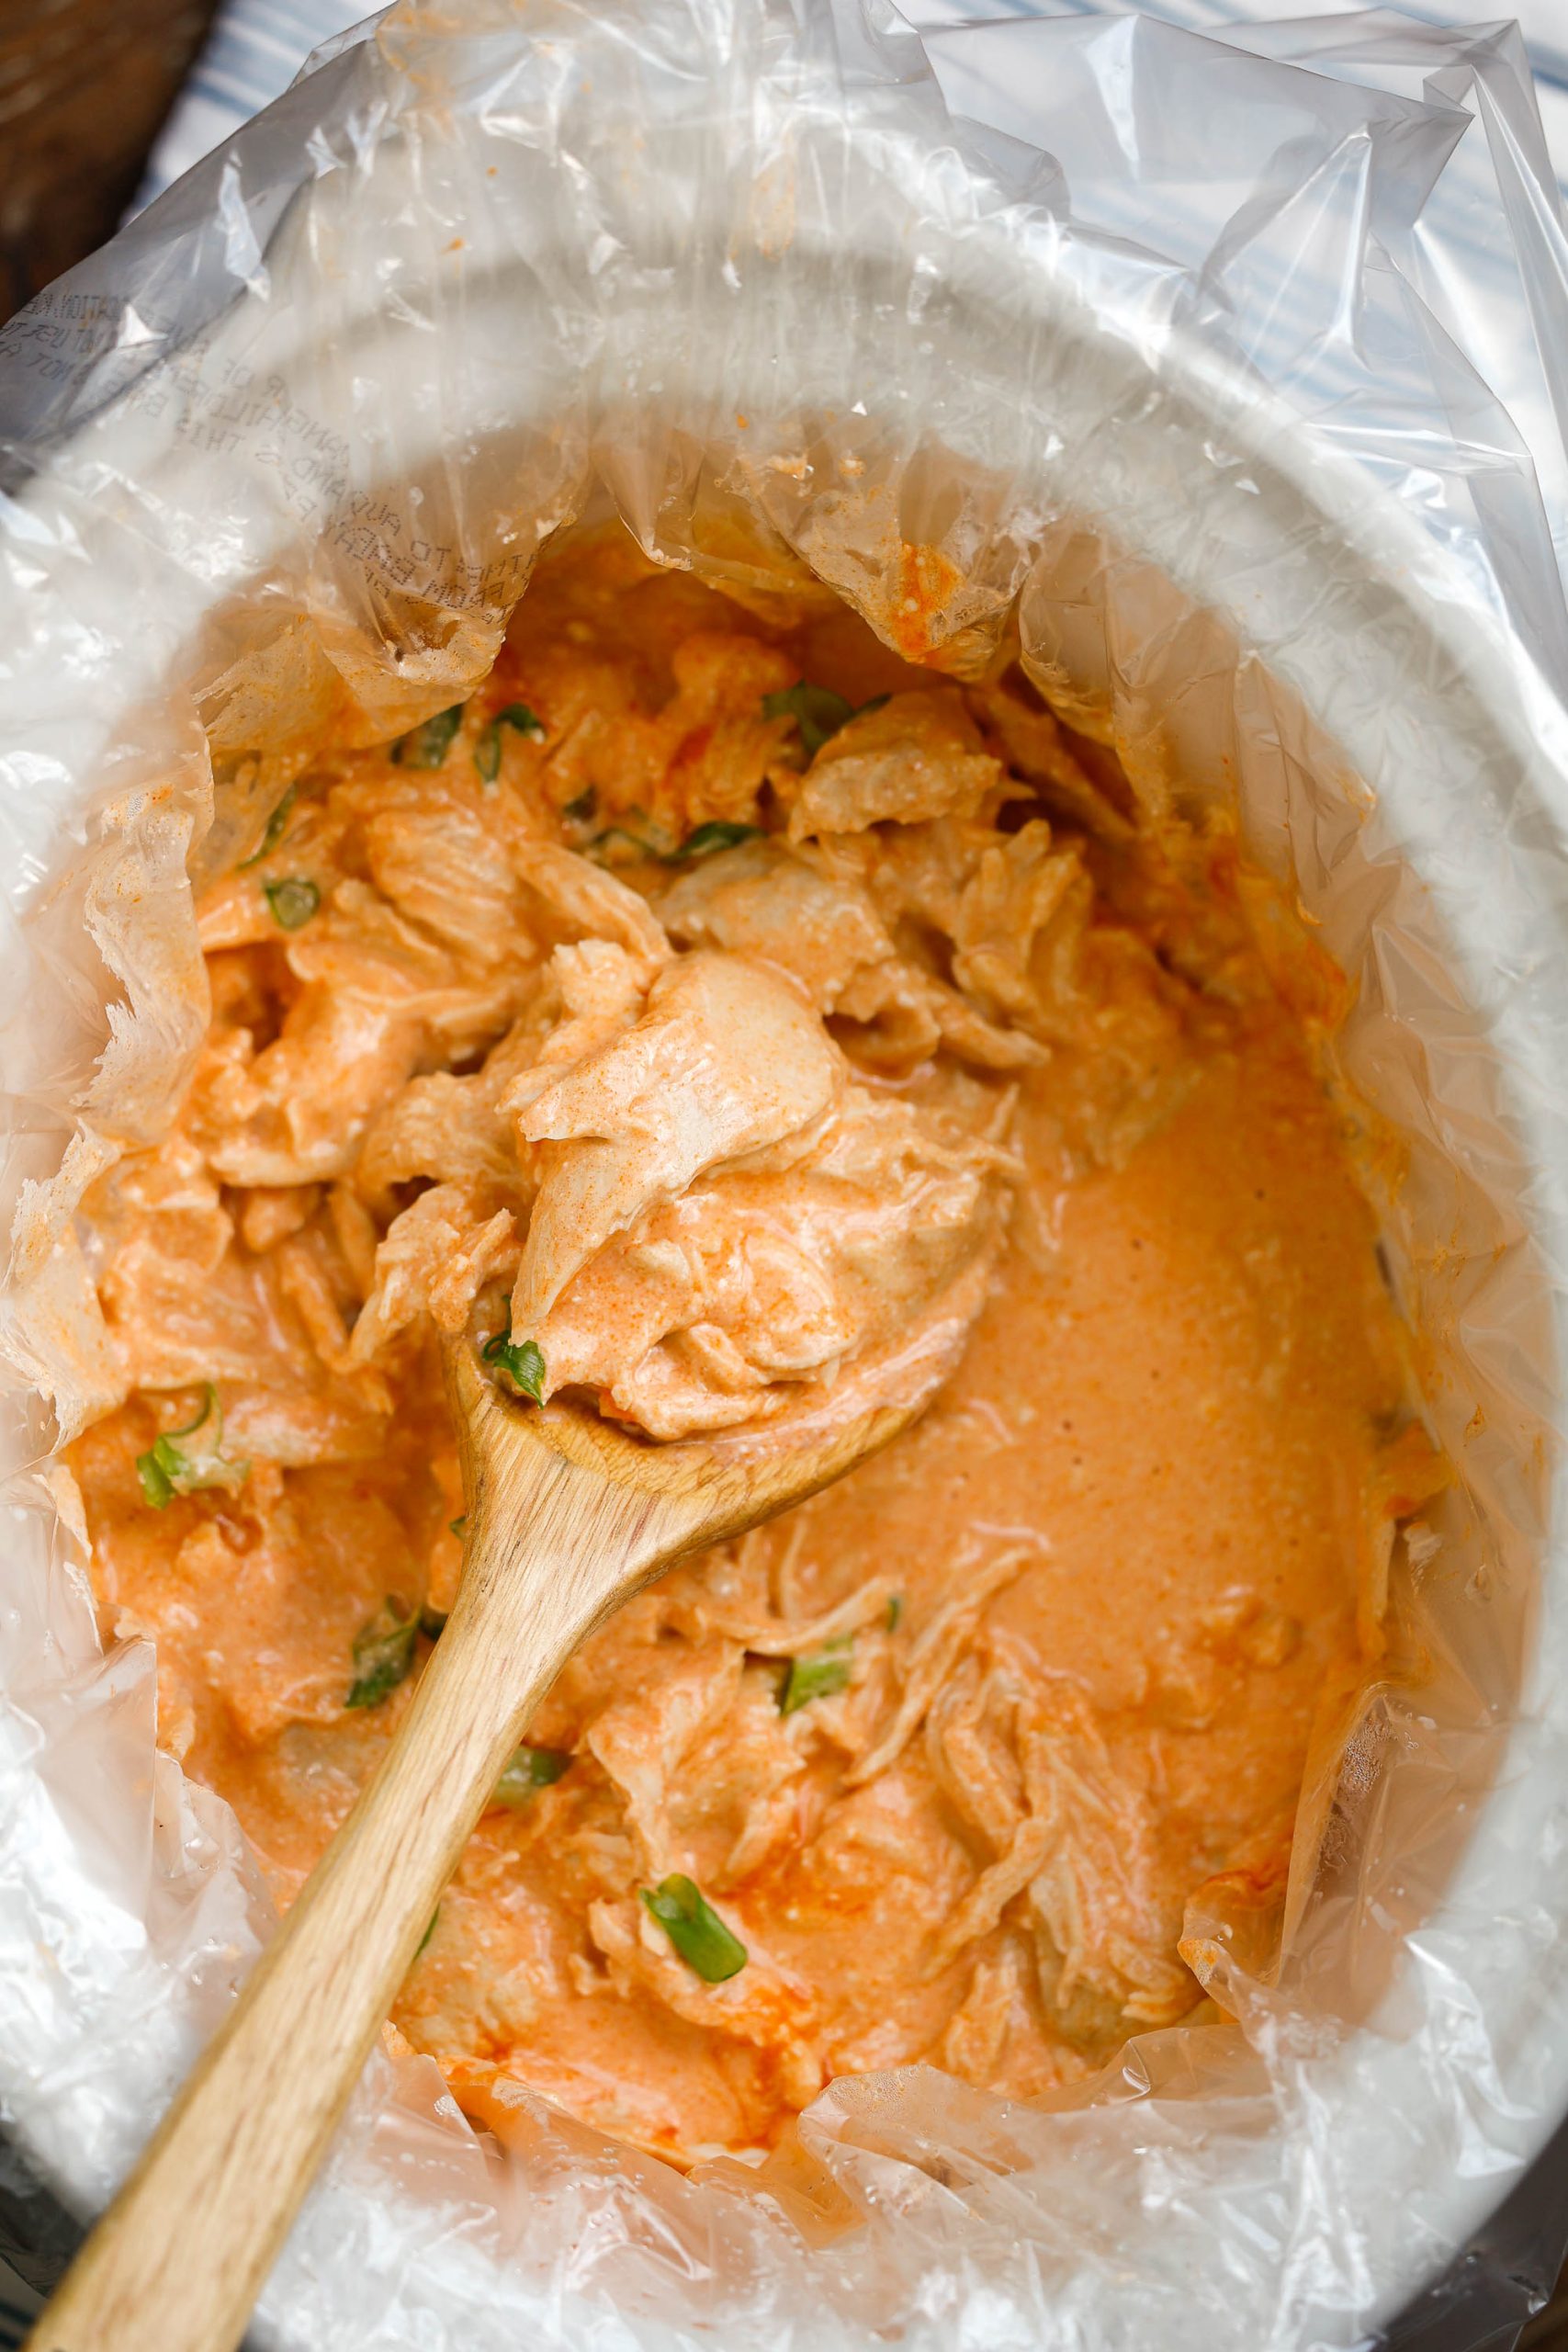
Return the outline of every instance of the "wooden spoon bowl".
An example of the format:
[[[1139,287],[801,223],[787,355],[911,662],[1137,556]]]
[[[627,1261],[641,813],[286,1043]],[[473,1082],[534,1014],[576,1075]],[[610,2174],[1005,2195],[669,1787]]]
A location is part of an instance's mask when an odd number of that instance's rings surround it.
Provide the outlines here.
[[[445,1369],[463,1466],[468,1516],[459,1596],[387,1755],[274,1937],[121,2190],[36,2324],[30,2342],[43,2352],[228,2352],[239,2338],[469,1835],[547,1689],[580,1643],[615,1609],[682,1557],[761,1522],[832,1482],[908,1425],[926,1400],[877,1408],[829,1433],[773,1423],[766,1446],[750,1454],[694,1442],[650,1444],[558,1402],[542,1408],[503,1396],[480,1371],[471,1341],[448,1343]]]

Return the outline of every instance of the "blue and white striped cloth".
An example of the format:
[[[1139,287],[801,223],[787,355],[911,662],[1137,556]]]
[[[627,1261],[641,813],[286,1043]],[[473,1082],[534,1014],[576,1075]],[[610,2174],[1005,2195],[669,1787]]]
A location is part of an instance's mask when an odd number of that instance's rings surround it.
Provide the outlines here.
[[[366,17],[364,0],[227,0],[202,53],[156,144],[136,204],[139,209],[287,88],[312,51]],[[1568,194],[1568,0],[1517,0],[1514,9],[1531,53],[1546,133],[1560,183]],[[1217,32],[1236,22],[1353,14],[1355,0],[1337,0],[1304,8],[1298,0],[1141,0],[1142,10],[1194,30]],[[960,10],[948,4],[931,13],[950,23],[958,12],[976,18],[1020,14],[1079,15],[1123,13],[1122,7],[1101,8],[1092,0],[961,0]],[[1491,12],[1461,0],[1401,0],[1401,13],[1432,26],[1474,23]],[[923,0],[902,0],[904,12],[918,26],[928,19]]]
[[[362,20],[370,12],[354,0],[226,0],[202,51],[152,150],[134,209],[138,210],[289,86],[316,48]]]

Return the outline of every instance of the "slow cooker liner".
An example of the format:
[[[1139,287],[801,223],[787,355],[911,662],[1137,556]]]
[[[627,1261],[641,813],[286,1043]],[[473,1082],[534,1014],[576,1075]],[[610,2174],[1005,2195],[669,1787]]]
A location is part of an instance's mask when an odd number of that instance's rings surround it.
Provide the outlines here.
[[[70,1414],[96,1393],[73,1202],[106,1153],[159,1131],[202,1025],[186,866],[222,863],[239,752],[347,720],[379,741],[482,676],[541,537],[610,500],[654,555],[715,574],[805,561],[891,639],[964,673],[1016,613],[1026,664],[1065,717],[1115,745],[1145,800],[1199,819],[1211,797],[1235,810],[1249,854],[1291,885],[1359,990],[1340,1047],[1344,1091],[1403,1138],[1381,1204],[1393,1277],[1430,1346],[1427,1405],[1462,1481],[1398,1565],[1395,1648],[1421,1667],[1371,1691],[1299,1860],[1283,1965],[1250,1975],[1212,1922],[1213,1985],[1241,2023],[1149,2037],[1052,2113],[1015,2109],[921,2069],[832,2086],[802,2122],[809,2163],[759,2195],[733,2165],[682,2178],[528,2106],[500,2170],[458,2120],[429,2062],[372,2079],[264,2307],[279,2341],[695,2343],[719,2324],[733,2345],[980,2344],[1337,2345],[1394,2307],[1493,2203],[1568,2104],[1563,1627],[1551,1533],[1568,1015],[1562,714],[1531,665],[1404,515],[1212,346],[1086,302],[1061,265],[1062,228],[932,143],[931,94],[867,89],[781,28],[658,7],[630,39],[557,11],[522,42],[498,10],[448,32],[395,19],[381,51],[340,58],[305,116],[352,157],[276,207],[264,253],[238,191],[226,221],[239,299],[161,365],[79,406],[13,514],[5,576],[7,820],[35,860],[30,906],[5,943],[7,1176],[17,1225],[3,1334],[18,1385],[9,1495],[21,1512],[6,1581],[0,2092],[22,2143],[83,2208],[101,2199],[265,1930],[265,1910],[227,1810],[153,1754],[151,1658],[135,1645],[99,1659],[75,1533],[59,1521],[35,1384]],[[678,20],[751,107],[699,98],[661,44]],[[592,62],[597,89],[581,117],[567,85]]]

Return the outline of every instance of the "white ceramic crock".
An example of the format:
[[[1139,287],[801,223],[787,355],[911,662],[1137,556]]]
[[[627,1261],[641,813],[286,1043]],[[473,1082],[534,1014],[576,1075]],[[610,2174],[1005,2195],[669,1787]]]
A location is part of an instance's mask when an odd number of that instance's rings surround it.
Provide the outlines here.
[[[595,470],[650,541],[679,548],[682,469],[698,447],[745,450],[773,519],[809,551],[823,531],[822,481],[788,466],[792,429],[825,417],[900,467],[925,427],[986,492],[969,508],[976,573],[1010,594],[1077,713],[1190,797],[1237,795],[1251,851],[1295,885],[1361,993],[1343,1049],[1349,1080],[1409,1137],[1410,1176],[1390,1223],[1406,1296],[1436,1334],[1435,1413],[1475,1497],[1436,1609],[1483,1706],[1509,1727],[1457,1856],[1419,1810],[1372,1810],[1369,1836],[1416,1836],[1409,1871],[1379,1865],[1408,1895],[1404,1960],[1354,2031],[1275,2051],[1290,2156],[1263,2165],[1298,2211],[1303,2250],[1344,2215],[1355,2261],[1321,2286],[1302,2276],[1289,2245],[1235,2295],[1236,2346],[1337,2345],[1387,2318],[1437,2270],[1568,2112],[1568,1566],[1552,1498],[1568,1165],[1568,725],[1558,703],[1461,571],[1357,465],[1313,447],[1243,371],[1087,300],[1053,239],[954,191],[948,159],[891,119],[851,151],[826,232],[804,204],[729,277],[730,191],[716,171],[641,172],[626,194],[613,298],[576,306],[585,251],[532,150],[492,141],[433,183],[429,150],[386,140],[371,173],[329,172],[291,198],[264,247],[242,205],[229,221],[234,299],[159,377],[77,426],[8,513],[0,638],[32,649],[4,681],[1,752],[35,783],[6,804],[15,854],[60,874],[105,797],[193,740],[192,681],[213,673],[209,625],[266,582],[303,580],[328,527],[333,594],[379,501],[382,551],[436,506],[449,518],[523,481],[558,520]],[[190,1985],[170,1977],[171,2027],[130,2064],[124,2103],[52,2098],[111,2010],[135,1935],[75,1952],[88,2000],[29,2004],[51,1956],[9,1947],[5,2038],[33,2012],[46,2048],[0,2059],[20,2139],[88,2206],[190,2044]],[[1145,2230],[1049,2339],[999,2305],[987,2337],[913,2316],[903,2343],[1148,2344],[1146,2279],[1191,2274],[1228,2200],[1246,2208],[1261,2159],[1241,2141],[1203,2176],[1204,2203],[1185,2216],[1124,2150]],[[510,2280],[480,2246],[440,2241],[405,2298],[418,2317],[364,2342],[598,2342],[586,2313]],[[356,2343],[331,2238],[373,2243],[351,2180],[302,2229],[268,2310],[289,2342]],[[34,1091],[50,978],[19,932],[4,944],[11,1080]],[[455,221],[446,332],[461,334],[461,364],[444,368],[407,278],[439,281]],[[872,2342],[826,2308],[792,2324],[791,2346]],[[45,1909],[50,1855],[11,1847],[8,1884]],[[627,2320],[615,2343],[687,2341],[664,2322]],[[1483,1734],[1456,1716],[1432,1732],[1433,1755]],[[1195,2295],[1192,2341],[1218,2342],[1207,2297]],[[900,472],[901,514],[942,503]],[[501,191],[468,201],[497,162]]]

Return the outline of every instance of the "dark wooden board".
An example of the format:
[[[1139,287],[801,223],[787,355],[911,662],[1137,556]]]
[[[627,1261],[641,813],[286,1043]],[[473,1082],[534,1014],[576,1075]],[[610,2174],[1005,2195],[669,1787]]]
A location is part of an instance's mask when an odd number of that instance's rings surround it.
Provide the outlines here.
[[[0,0],[0,321],[108,236],[135,192],[148,150],[206,32],[216,0]]]
[[[1520,2339],[1519,2352],[1568,2352],[1568,2274],[1564,2275],[1549,2308],[1529,2324]]]

